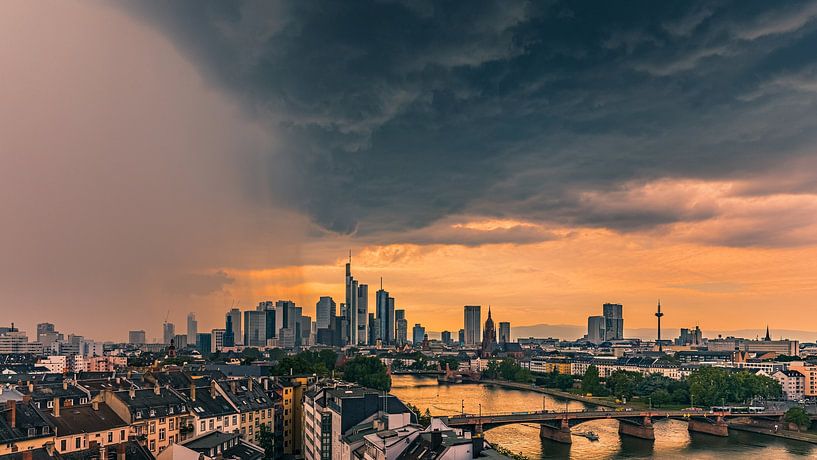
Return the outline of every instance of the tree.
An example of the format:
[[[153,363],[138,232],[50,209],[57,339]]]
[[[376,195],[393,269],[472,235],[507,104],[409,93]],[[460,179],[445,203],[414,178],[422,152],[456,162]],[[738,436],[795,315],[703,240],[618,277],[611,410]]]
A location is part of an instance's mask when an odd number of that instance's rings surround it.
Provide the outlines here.
[[[784,420],[789,423],[793,423],[797,425],[801,430],[806,430],[810,427],[811,423],[810,416],[802,407],[796,406],[787,410],[784,416]]]
[[[733,372],[725,368],[703,367],[690,375],[688,379],[690,394],[694,396],[695,402],[699,402],[704,405],[719,405],[723,403],[741,403],[757,397],[767,398],[775,398],[781,396],[782,388],[778,382],[768,377],[755,375],[745,371]]]
[[[252,347],[248,347],[243,349],[241,353],[242,359],[245,362],[243,363],[248,365],[255,361],[259,360],[263,357],[261,352],[256,348]]]
[[[430,410],[426,408],[425,412],[421,412],[421,410],[416,406],[409,403],[406,403],[407,408],[417,416],[418,422],[421,426],[426,427],[430,425],[431,421],[431,417]]]
[[[600,382],[599,372],[597,367],[591,364],[586,371],[582,379],[582,392],[597,395],[605,395],[606,391]]]
[[[386,366],[377,358],[371,357],[358,356],[347,362],[343,368],[343,379],[347,381],[357,383],[363,386],[384,391],[388,391],[391,386],[391,380],[387,372]]]
[[[275,458],[274,445],[274,435],[272,431],[268,428],[266,424],[261,423],[259,427],[259,447],[263,448],[265,452],[265,458]]]
[[[636,387],[645,379],[641,373],[621,370],[616,370],[606,380],[605,385],[615,397],[631,399],[636,393]]]

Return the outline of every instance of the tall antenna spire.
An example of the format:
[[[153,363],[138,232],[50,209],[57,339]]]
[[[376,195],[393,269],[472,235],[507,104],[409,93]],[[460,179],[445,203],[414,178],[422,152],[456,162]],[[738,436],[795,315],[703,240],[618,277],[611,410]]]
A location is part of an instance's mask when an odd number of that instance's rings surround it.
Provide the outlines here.
[[[381,275],[380,280],[380,289],[383,290],[383,278]]]
[[[351,265],[352,257],[352,251],[350,248],[349,253],[349,262]]]

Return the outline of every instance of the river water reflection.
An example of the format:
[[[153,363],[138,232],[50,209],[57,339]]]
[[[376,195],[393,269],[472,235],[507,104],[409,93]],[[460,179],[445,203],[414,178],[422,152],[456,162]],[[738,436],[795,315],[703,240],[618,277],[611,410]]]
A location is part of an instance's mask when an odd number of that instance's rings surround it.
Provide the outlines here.
[[[567,446],[540,439],[538,426],[534,424],[517,424],[490,429],[485,435],[486,439],[523,454],[532,459],[549,458],[591,459],[595,460],[652,458],[669,459],[752,459],[817,458],[817,446],[804,443],[732,431],[727,439],[700,434],[689,434],[685,421],[663,420],[655,423],[655,442],[618,435],[618,422],[611,420],[599,420],[584,423],[573,429],[594,431],[600,439],[594,442],[578,436],[573,436],[573,445]],[[549,410],[581,410],[589,407],[579,402],[562,400],[536,393],[485,385],[438,385],[435,378],[402,375],[393,377],[392,393],[404,401],[412,404],[424,411],[427,407],[433,415],[450,415],[460,413],[464,404],[465,413],[486,413],[540,410],[544,407]]]

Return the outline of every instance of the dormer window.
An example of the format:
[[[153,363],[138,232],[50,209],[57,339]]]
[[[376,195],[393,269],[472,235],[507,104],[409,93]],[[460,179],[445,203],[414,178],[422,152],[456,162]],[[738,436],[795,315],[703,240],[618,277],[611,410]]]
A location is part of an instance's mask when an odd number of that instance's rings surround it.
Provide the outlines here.
[[[53,400],[49,400],[47,403],[47,407],[49,408],[53,408]]]
[[[151,417],[155,416],[155,411],[154,409],[150,409],[150,413],[149,411]]]
[[[36,428],[34,427],[29,427],[28,430],[28,436],[35,436],[36,434]]]
[[[135,414],[135,418],[137,419],[141,419],[142,418],[142,414],[141,411],[137,411]]]
[[[174,410],[173,406],[170,406],[169,409],[169,414],[174,414]]]
[[[48,434],[49,432],[49,427],[47,426],[43,426],[42,430],[42,434]]]

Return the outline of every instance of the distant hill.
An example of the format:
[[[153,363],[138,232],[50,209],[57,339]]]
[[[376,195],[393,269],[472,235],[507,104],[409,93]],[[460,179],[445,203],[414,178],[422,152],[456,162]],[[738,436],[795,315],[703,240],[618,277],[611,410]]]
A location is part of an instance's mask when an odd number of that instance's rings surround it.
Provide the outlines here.
[[[568,340],[573,340],[583,337],[586,333],[586,327],[582,326],[559,324],[555,325],[545,324],[536,324],[536,325],[512,327],[512,339],[531,337],[550,337]],[[714,338],[720,335],[724,337],[730,336],[747,338],[752,339],[758,337],[762,338],[765,334],[765,329],[714,330],[703,329],[704,337]],[[781,329],[772,328],[770,332],[773,339],[785,338],[798,340],[802,342],[817,342],[817,331],[812,331]],[[625,336],[653,341],[656,337],[656,328],[625,328]],[[679,336],[680,332],[679,328],[667,328],[662,330],[662,338],[673,339]]]

